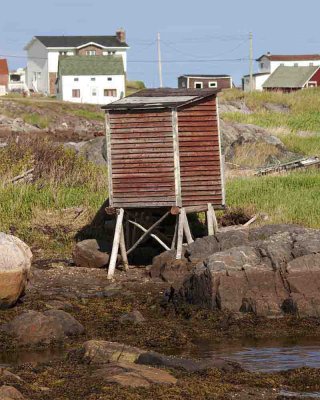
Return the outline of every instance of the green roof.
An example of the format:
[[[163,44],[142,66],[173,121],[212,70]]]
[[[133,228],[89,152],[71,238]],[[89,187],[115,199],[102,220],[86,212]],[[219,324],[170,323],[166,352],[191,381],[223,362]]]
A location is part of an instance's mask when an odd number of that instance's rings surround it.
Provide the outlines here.
[[[263,84],[263,88],[302,88],[306,84],[319,68],[318,66],[279,66],[270,76]]]
[[[72,76],[95,75],[120,75],[124,74],[123,60],[121,56],[109,55],[104,56],[69,56],[61,57],[59,63],[59,76]]]

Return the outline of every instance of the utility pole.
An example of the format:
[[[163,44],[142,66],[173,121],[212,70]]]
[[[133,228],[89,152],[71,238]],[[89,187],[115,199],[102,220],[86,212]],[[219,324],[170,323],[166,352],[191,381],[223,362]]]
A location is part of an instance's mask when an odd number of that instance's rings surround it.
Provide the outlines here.
[[[251,31],[249,34],[249,64],[250,62],[249,71],[250,78],[249,82],[250,92],[254,91],[253,90],[253,35]]]
[[[160,39],[160,33],[158,33],[157,36],[157,42],[158,58],[158,62],[159,80],[159,85],[161,89],[163,87],[162,72],[162,65],[161,56]]]

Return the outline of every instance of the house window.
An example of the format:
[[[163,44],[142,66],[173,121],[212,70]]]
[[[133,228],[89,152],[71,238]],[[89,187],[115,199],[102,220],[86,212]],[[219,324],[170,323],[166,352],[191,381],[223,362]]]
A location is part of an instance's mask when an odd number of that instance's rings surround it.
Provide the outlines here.
[[[92,88],[91,92],[92,96],[97,96],[97,89],[96,88]]]
[[[80,89],[72,89],[72,97],[75,98],[80,98]]]
[[[298,67],[298,63],[294,63],[294,67]]]
[[[217,85],[217,81],[212,81],[210,82],[209,83],[209,88],[217,88],[218,84]]]
[[[195,82],[194,84],[194,88],[198,89],[202,89],[203,87],[203,83],[201,82]]]
[[[115,89],[104,89],[104,96],[107,97],[117,97],[117,90]]]
[[[86,53],[87,56],[95,56],[96,55],[96,51],[94,50],[87,50]]]
[[[309,66],[314,66],[314,64],[315,63],[311,62],[310,61]]]
[[[286,64],[282,63],[281,62],[280,66],[284,66]]]
[[[260,63],[260,68],[263,69],[264,67],[264,63],[262,63],[264,62]]]
[[[91,81],[95,81],[97,79],[95,77],[91,77]]]
[[[79,81],[79,79],[80,78],[76,77],[75,76],[74,81],[78,82],[76,81]]]
[[[108,81],[112,81],[112,77],[108,77],[107,79]]]

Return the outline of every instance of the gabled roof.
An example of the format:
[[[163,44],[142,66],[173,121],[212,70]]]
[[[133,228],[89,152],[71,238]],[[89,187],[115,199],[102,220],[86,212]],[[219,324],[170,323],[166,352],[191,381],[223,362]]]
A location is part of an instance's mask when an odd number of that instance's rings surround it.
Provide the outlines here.
[[[123,61],[122,56],[109,55],[107,56],[70,56],[60,57],[59,62],[59,76],[72,76],[95,75],[123,75],[124,73]]]
[[[310,79],[316,72],[320,67],[314,66],[291,67],[289,66],[279,66],[262,85],[263,88],[302,88]]]
[[[256,61],[260,61],[261,59],[265,57],[269,59],[271,61],[305,61],[320,60],[320,54],[316,54],[290,55],[283,55],[263,54],[263,55],[259,57]]]
[[[144,89],[129,96],[102,107],[102,108],[107,110],[150,109],[177,108],[217,94],[219,90],[213,89],[180,89],[163,88],[159,89]]]
[[[181,77],[189,77],[194,78],[192,77],[198,78],[196,77],[203,78],[230,78],[231,76],[227,74],[214,74],[210,75],[198,74],[184,74],[180,76],[179,75],[179,79]]]
[[[6,59],[0,59],[0,75],[8,75],[9,73],[9,71],[7,61]]]
[[[45,47],[50,48],[74,48],[90,43],[95,43],[104,47],[128,47],[128,44],[126,42],[122,42],[115,36],[35,36],[35,38],[39,40]]]

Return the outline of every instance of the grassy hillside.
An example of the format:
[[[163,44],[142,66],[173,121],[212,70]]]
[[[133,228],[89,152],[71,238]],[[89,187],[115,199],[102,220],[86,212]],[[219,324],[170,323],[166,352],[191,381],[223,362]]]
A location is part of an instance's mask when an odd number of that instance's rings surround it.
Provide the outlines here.
[[[307,155],[320,155],[320,88],[316,88],[285,94],[278,92],[261,92],[245,93],[236,89],[224,92],[221,97],[221,102],[236,101],[240,100],[244,102],[252,112],[247,114],[239,112],[225,113],[221,115],[224,120],[256,125],[268,128],[276,135],[279,136],[284,143],[291,151]],[[278,111],[271,105],[280,106]]]

